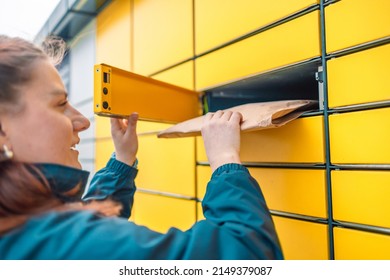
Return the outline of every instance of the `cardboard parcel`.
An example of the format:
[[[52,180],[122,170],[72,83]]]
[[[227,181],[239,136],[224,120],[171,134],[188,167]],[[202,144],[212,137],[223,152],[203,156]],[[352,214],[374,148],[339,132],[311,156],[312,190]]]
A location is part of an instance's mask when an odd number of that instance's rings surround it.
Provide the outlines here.
[[[297,118],[304,113],[312,110],[318,107],[318,101],[310,100],[284,100],[280,101],[263,102],[255,103],[250,103],[233,107],[226,109],[235,112],[239,112],[243,115],[243,120],[241,124],[241,131],[250,131],[280,127]],[[160,138],[172,138],[194,136],[201,135],[201,129],[204,116],[200,116],[177,124],[162,131],[156,135]]]

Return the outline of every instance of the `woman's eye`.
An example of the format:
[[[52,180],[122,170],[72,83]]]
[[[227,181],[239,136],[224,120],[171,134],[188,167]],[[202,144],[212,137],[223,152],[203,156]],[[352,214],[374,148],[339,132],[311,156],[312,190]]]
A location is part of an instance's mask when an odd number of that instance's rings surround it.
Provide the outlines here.
[[[67,105],[68,104],[68,100],[66,100],[62,102],[58,105],[61,107],[63,107]]]

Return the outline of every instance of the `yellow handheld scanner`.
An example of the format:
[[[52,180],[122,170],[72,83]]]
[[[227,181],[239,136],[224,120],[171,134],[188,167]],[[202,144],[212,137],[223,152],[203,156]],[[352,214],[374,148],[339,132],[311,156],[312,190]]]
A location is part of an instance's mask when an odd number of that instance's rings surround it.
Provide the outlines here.
[[[200,110],[199,93],[194,91],[183,88],[117,68],[104,64],[99,64],[94,66],[94,113],[101,116],[125,118],[134,112],[138,113],[140,119],[145,120],[173,123],[181,122],[200,115]]]

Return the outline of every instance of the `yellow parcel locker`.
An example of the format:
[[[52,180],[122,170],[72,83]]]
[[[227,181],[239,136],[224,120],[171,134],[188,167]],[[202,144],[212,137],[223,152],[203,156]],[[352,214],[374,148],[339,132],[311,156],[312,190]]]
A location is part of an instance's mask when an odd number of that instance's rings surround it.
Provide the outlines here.
[[[340,228],[334,228],[334,237],[335,259],[338,260],[390,260],[390,236],[356,230]]]
[[[386,0],[343,0],[326,7],[325,12],[326,32],[327,52],[332,52],[385,37],[390,36],[390,19],[389,15],[390,7],[390,1]]]
[[[132,47],[130,27],[131,19],[130,13],[131,9],[130,1],[114,1],[104,9],[97,15],[96,24],[96,60],[98,63],[105,62],[115,65],[123,69],[130,70],[131,68],[131,58],[130,56]],[[114,150],[113,145],[111,140],[110,125],[109,119],[95,116],[95,133],[96,139],[95,152],[96,156],[95,163],[95,169],[97,170],[105,166],[111,154]],[[120,44],[116,43],[120,40]]]
[[[226,82],[294,63],[319,56],[320,55],[319,26],[319,13],[315,11],[280,25],[261,33],[203,56],[196,59],[196,89],[201,90]]]
[[[390,44],[382,46],[333,59],[328,61],[328,95],[330,107],[335,107],[379,101],[390,100],[390,84],[388,80],[390,73],[389,63],[390,61]]]
[[[390,164],[390,132],[388,122],[390,118],[390,108],[384,108],[382,109],[377,109],[331,115],[329,118],[330,130],[330,143],[331,159],[333,163],[363,163]]]
[[[152,76],[152,78],[168,83],[184,88],[193,90],[194,88],[194,61],[190,61],[174,67],[170,69],[157,74]]]
[[[386,171],[358,171],[332,171],[332,186],[333,216],[335,220],[344,221],[363,224],[390,228],[390,205],[389,201],[390,193],[390,172]]]
[[[249,168],[251,174],[258,182],[262,190],[268,206],[272,210],[276,210],[298,214],[320,217],[324,218],[327,217],[326,208],[326,203],[325,170],[284,169],[264,168]]]
[[[131,29],[131,5],[130,1],[113,1],[97,15],[96,38],[96,59],[97,63],[107,63],[126,70],[131,70],[131,54],[132,50]]]
[[[206,152],[204,147],[204,143],[202,138],[201,136],[197,136],[196,139],[196,157],[197,161],[202,162],[206,162],[208,161]]]
[[[198,199],[202,200],[206,192],[207,185],[211,178],[212,172],[210,166],[199,166],[198,164],[197,169],[197,188],[196,195]]]
[[[197,202],[197,221],[204,220],[205,218],[203,214],[203,211],[201,202]]]
[[[95,132],[95,136],[97,140],[102,139],[106,139],[104,140],[111,139],[111,130],[110,119],[108,118],[104,118],[95,115],[94,117],[96,125],[95,126],[96,130]]]
[[[259,184],[265,197],[269,209],[324,218],[326,217],[325,171],[323,170],[276,169],[270,168],[251,168],[250,166],[249,171]],[[212,174],[210,166],[197,166],[197,199],[203,199],[207,186]]]
[[[328,259],[328,249],[327,226],[322,224],[315,223],[291,219],[277,216],[273,216],[274,221],[284,255],[285,259],[290,260],[324,260]]]
[[[134,71],[143,75],[148,75],[180,62],[193,56],[193,0],[171,0],[167,1],[153,0],[134,0],[134,22],[133,26],[134,34]]]
[[[276,129],[269,129],[241,134],[241,160],[244,162],[287,162],[310,163],[324,163],[324,159],[323,116],[321,116],[299,118],[290,123]]]
[[[195,197],[195,140],[192,138],[165,139],[157,138],[155,134],[146,134],[139,137],[139,148],[137,156],[139,160],[139,172],[136,181],[138,187],[146,189],[171,193],[179,194],[191,197]]]
[[[187,200],[176,198],[139,192],[139,191],[135,194],[133,211],[132,216],[135,223],[146,226],[153,230],[164,233],[171,227],[175,227],[184,230],[188,229],[196,222],[196,202],[193,200]]]
[[[240,154],[242,162],[287,162],[310,163],[323,163],[325,159],[324,154],[323,117],[320,116],[299,118],[290,123],[276,129],[267,129],[258,131],[241,133],[241,149]],[[207,158],[202,138],[198,136],[197,141],[197,161],[203,162],[207,162]]]
[[[276,21],[305,8],[318,2],[315,0],[297,0],[293,1],[289,0],[270,1],[244,0],[239,1],[235,0],[195,0],[195,34],[196,54],[199,54],[259,28]]]
[[[100,138],[96,139],[95,148],[95,153],[100,156],[96,156],[95,161],[95,170],[99,170],[104,167],[105,167],[113,152],[114,152],[114,148],[113,141],[109,138],[103,138],[99,139]]]

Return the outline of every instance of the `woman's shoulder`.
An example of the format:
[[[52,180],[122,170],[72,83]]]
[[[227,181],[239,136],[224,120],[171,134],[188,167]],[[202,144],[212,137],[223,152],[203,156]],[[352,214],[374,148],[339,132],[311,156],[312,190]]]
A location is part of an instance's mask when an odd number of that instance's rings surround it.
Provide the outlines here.
[[[135,225],[125,219],[116,217],[110,218],[104,217],[92,211],[71,211],[52,211],[29,219],[26,223],[1,237],[0,240],[0,251],[2,251],[1,259],[100,259],[105,257],[101,253],[102,249],[105,245],[113,248],[120,246],[121,236],[125,230],[128,234]]]
[[[95,231],[109,230],[110,228],[127,227],[129,228],[134,226],[134,224],[126,219],[117,217],[106,217],[95,211],[89,210],[69,210],[65,211],[52,211],[30,219],[25,225],[25,229],[31,229],[39,231],[55,232],[59,235],[62,231],[66,233],[71,232],[73,237],[79,237],[87,232],[92,233]]]

